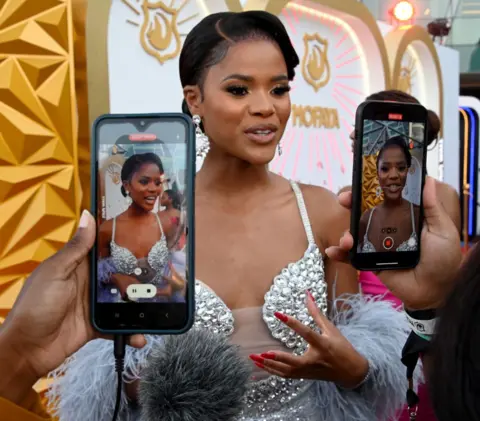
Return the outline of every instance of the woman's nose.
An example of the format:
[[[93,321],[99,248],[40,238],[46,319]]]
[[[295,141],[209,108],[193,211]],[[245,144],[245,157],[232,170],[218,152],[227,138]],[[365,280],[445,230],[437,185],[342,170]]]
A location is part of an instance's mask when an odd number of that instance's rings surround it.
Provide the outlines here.
[[[260,116],[267,117],[273,114],[275,110],[273,103],[268,93],[261,92],[251,96],[250,112],[252,115],[256,115]]]

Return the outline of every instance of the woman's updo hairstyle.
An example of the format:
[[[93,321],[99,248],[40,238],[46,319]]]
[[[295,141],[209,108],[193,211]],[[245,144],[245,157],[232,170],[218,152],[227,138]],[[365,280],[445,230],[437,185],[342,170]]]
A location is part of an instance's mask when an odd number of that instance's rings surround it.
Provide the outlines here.
[[[289,36],[282,22],[275,15],[262,11],[248,11],[240,13],[224,12],[208,15],[197,24],[188,34],[183,45],[179,60],[179,68],[182,87],[189,85],[198,85],[203,95],[203,85],[207,71],[211,67],[221,62],[226,55],[230,46],[242,41],[251,40],[271,40],[279,46],[286,63],[289,80],[293,80],[295,73],[295,68],[299,63],[299,58],[292,44]],[[191,115],[184,99],[181,110],[186,114]]]
[[[373,94],[367,97],[367,100],[372,101],[388,101],[408,103],[421,104],[416,98],[409,94],[399,90],[385,90]],[[438,140],[438,136],[441,129],[441,122],[437,114],[433,110],[428,110],[428,119],[427,142],[427,146],[429,146],[434,142]]]
[[[159,169],[160,173],[163,174],[164,170],[162,162],[160,158],[156,154],[152,153],[145,153],[141,154],[136,154],[129,157],[125,162],[122,167],[121,174],[121,182],[122,180],[121,192],[124,197],[126,197],[127,193],[123,185],[123,182],[130,182],[133,176],[143,165],[148,164],[152,164],[156,165]]]

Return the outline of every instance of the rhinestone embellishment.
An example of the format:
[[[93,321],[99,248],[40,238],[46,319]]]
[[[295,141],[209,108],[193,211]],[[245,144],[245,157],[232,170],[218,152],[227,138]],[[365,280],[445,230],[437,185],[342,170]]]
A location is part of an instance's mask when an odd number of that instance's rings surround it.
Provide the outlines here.
[[[196,307],[195,322],[195,326],[213,331],[214,333],[229,336],[234,332],[234,321],[232,313],[228,307],[223,302],[209,287],[197,280],[195,283]]]
[[[310,290],[315,299],[320,310],[325,314],[327,313],[327,285],[324,279],[323,261],[318,247],[314,244],[310,244],[302,259],[295,263],[290,264],[276,277],[270,290],[265,296],[265,304],[263,308],[263,317],[274,338],[278,339],[296,354],[301,355],[306,349],[307,343],[291,329],[276,318],[273,313],[278,311],[295,318],[313,329],[319,329],[309,314],[305,304],[306,298],[306,289]]]

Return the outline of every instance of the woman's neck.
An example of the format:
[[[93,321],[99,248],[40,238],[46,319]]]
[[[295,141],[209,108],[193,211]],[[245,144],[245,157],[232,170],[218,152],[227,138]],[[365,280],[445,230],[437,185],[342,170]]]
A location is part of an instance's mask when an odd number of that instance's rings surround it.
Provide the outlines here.
[[[383,207],[388,208],[396,208],[402,206],[404,201],[403,197],[398,198],[400,199],[387,199],[386,197],[382,203]]]
[[[221,193],[237,194],[240,195],[245,192],[251,194],[254,189],[258,188],[263,189],[271,185],[272,181],[272,175],[269,171],[266,165],[254,165],[247,162],[231,156],[211,150],[206,157],[201,169],[198,173],[196,179],[196,188],[201,190],[205,189],[212,193],[216,192]]]
[[[132,203],[129,207],[126,212],[129,217],[137,218],[141,218],[149,215],[150,212],[138,206],[134,203]]]

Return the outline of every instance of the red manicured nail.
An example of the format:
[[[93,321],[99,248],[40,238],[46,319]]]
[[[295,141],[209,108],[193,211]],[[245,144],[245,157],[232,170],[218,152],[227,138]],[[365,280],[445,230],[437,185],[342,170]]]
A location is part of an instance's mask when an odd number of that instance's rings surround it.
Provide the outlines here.
[[[264,359],[257,355],[253,354],[252,354],[248,357],[255,362],[262,363],[263,363]]]
[[[265,368],[263,364],[255,362],[255,365],[260,368],[263,369]]]
[[[274,315],[276,318],[283,322],[287,322],[288,320],[288,316],[284,315],[284,314],[279,312],[275,312]]]
[[[266,359],[270,359],[275,360],[276,356],[275,353],[269,352],[265,353],[262,353],[261,356],[262,357]]]
[[[310,299],[314,302],[315,302],[315,298],[314,297],[310,291],[311,290],[306,290],[306,292]]]

